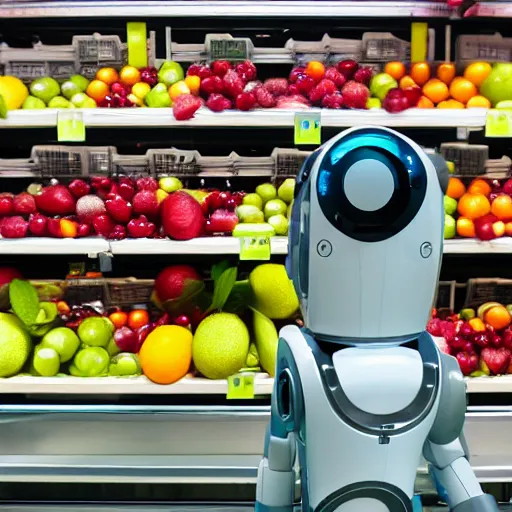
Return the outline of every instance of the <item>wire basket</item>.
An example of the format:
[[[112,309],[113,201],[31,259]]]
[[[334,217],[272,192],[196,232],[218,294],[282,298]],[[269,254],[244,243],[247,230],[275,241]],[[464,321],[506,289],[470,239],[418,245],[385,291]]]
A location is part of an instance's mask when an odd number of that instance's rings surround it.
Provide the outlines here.
[[[189,151],[179,150],[174,147],[169,149],[164,149],[148,150],[146,154],[151,174],[156,177],[163,176],[169,176],[192,177],[197,175],[200,170],[198,163],[200,155],[197,151]]]
[[[410,53],[410,43],[409,43],[398,38],[389,33],[365,33],[363,36],[363,57],[365,61],[374,62],[403,61],[407,61]]]
[[[110,176],[113,172],[113,164],[114,156],[117,155],[116,147],[108,146],[106,147],[90,147],[86,148],[87,154],[87,171],[90,176]]]
[[[74,49],[77,61],[81,63],[117,63],[117,65],[122,65],[121,39],[117,36],[103,36],[99,34],[94,34],[91,36],[74,36],[72,44]]]
[[[275,148],[272,153],[275,161],[275,178],[277,179],[297,176],[305,161],[311,153],[309,152],[292,149]]]
[[[454,163],[457,175],[464,177],[474,177],[484,174],[486,162],[489,158],[489,147],[485,145],[474,145],[462,143],[445,143],[441,144],[440,149],[441,154],[445,160],[450,161]]]
[[[150,173],[150,168],[147,155],[122,155],[114,154],[112,162],[113,167],[112,170],[114,176],[129,176],[133,177],[142,176],[148,176]]]
[[[457,282],[455,281],[439,281],[438,286],[434,303],[435,303],[437,309],[448,309],[451,311],[455,311],[455,301]]]
[[[106,307],[108,295],[106,279],[76,278],[78,279],[68,279],[65,294],[65,300],[70,306],[81,305],[87,303],[101,301]]]
[[[477,308],[484,303],[491,301],[500,303],[504,305],[512,304],[512,280],[497,278],[477,278],[468,280],[467,285],[467,289],[464,308]]]
[[[86,172],[86,165],[87,163],[86,152],[83,147],[59,146],[46,145],[48,146],[34,146],[32,149],[31,158],[35,163],[42,177],[51,178],[61,178],[83,176]]]
[[[154,287],[154,280],[148,279],[143,279],[128,278],[124,279],[106,279],[107,289],[107,307],[117,306],[123,308],[128,308],[138,304],[147,304],[151,302],[151,297]]]
[[[475,61],[506,62],[512,62],[512,38],[504,38],[498,33],[493,35],[462,35],[457,38],[456,45],[456,61],[463,64]]]

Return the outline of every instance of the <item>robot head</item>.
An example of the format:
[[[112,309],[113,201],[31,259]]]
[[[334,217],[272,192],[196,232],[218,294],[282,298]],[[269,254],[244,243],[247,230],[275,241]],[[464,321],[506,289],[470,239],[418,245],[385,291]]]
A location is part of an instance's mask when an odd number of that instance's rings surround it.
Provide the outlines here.
[[[292,213],[287,267],[299,297],[306,327],[318,337],[330,341],[349,344],[372,343],[400,343],[413,338],[425,329],[435,295],[441,260],[444,227],[443,188],[447,186],[448,172],[443,159],[437,155],[430,157],[410,139],[390,129],[368,127],[345,130],[314,152],[305,163],[297,179],[296,192]]]

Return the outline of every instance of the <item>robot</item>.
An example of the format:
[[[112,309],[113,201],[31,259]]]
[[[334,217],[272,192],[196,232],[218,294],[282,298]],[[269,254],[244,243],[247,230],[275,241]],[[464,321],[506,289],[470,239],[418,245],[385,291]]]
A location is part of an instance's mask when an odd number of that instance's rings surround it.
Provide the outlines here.
[[[466,387],[456,359],[440,352],[425,329],[434,299],[442,259],[444,222],[443,195],[448,179],[447,165],[439,155],[428,155],[409,138],[387,128],[365,127],[346,130],[322,146],[307,159],[297,179],[289,239],[288,273],[298,294],[305,327],[287,326],[280,331],[274,389],[263,457],[258,470],[256,512],[293,512],[295,503],[296,476],[300,474],[301,512],[411,512],[416,473],[421,454],[428,461],[438,489],[445,491],[452,512],[498,512],[498,506],[492,495],[484,494],[470,466],[468,449],[462,433],[466,408]]]

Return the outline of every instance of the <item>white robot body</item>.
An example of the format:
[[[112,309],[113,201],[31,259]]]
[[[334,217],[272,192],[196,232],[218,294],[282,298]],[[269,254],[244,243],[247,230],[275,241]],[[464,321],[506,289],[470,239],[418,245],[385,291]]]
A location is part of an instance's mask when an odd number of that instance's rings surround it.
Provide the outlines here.
[[[431,463],[431,470],[439,490],[453,512],[499,512],[494,497],[484,494],[471,468],[462,431],[466,411],[465,384],[456,359],[441,353],[425,329],[432,306],[441,264],[444,221],[442,186],[447,184],[446,163],[437,155],[429,157],[414,142],[389,129],[368,127],[346,130],[313,153],[298,177],[290,227],[287,269],[299,297],[305,327],[287,326],[280,331],[270,422],[265,443],[265,452],[258,471],[256,512],[295,512],[296,464],[300,468],[301,512],[413,512],[414,481],[421,454]]]

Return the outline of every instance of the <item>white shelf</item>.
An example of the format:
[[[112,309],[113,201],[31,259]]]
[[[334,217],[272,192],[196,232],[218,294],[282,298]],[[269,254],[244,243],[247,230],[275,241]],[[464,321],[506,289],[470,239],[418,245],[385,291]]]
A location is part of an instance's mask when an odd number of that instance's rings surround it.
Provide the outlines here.
[[[241,17],[308,17],[373,17],[410,17],[415,16],[448,17],[451,11],[444,3],[424,1],[419,2],[365,1],[332,1],[318,0],[314,2],[304,1],[222,1],[179,1],[163,0],[141,1],[113,0],[107,4],[103,1],[81,1],[25,2],[12,0],[5,2],[0,8],[0,18],[81,17],[118,17],[127,18],[144,16],[157,17]]]
[[[198,238],[187,241],[158,240],[146,239],[115,241],[110,243],[111,251],[113,255],[151,254],[181,254],[185,255],[218,254],[239,254],[240,250],[240,242],[238,238],[232,237],[214,237],[210,238]],[[285,237],[275,237],[271,239],[271,248],[272,254],[281,255],[286,255],[288,250],[288,239]]]
[[[0,239],[0,254],[7,255],[56,255],[61,254],[86,255],[88,254],[95,257],[98,253],[109,252],[109,242],[103,239],[94,237],[77,239],[35,238],[11,239]]]
[[[512,393],[512,375],[505,375],[503,376],[469,378],[466,379],[468,393]]]
[[[487,242],[471,239],[444,240],[444,254],[508,254],[512,253],[512,238],[506,237]]]
[[[139,108],[125,109],[112,109],[96,108],[94,109],[82,109],[84,123],[87,128],[140,127],[271,127],[280,128],[293,127],[295,111],[283,109],[261,109],[250,112],[230,111],[215,113],[202,107],[190,121],[176,121],[170,109]],[[322,127],[347,127],[371,125],[393,127],[446,128],[484,128],[486,120],[486,109],[449,110],[449,112],[435,109],[412,109],[399,114],[390,114],[382,110],[341,110],[309,109],[308,111],[320,111]],[[20,128],[57,127],[58,109],[9,111],[7,119],[0,119],[0,128]]]
[[[25,376],[19,376],[0,380],[0,394],[32,394],[77,395],[83,394],[94,395],[227,395],[228,388],[226,380],[211,380],[193,377],[186,377],[172,385],[159,385],[153,383],[143,376],[137,377],[109,377],[97,378],[59,377],[50,378]],[[274,380],[265,373],[255,375],[255,395],[267,395],[271,394]]]

